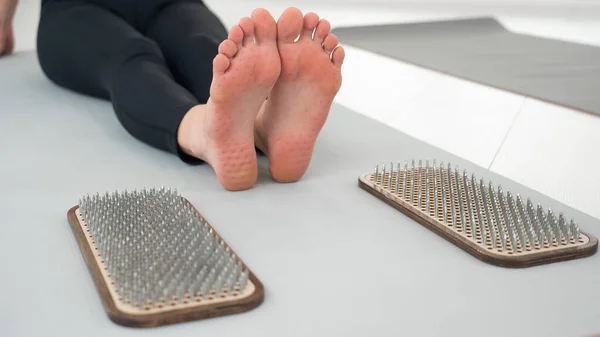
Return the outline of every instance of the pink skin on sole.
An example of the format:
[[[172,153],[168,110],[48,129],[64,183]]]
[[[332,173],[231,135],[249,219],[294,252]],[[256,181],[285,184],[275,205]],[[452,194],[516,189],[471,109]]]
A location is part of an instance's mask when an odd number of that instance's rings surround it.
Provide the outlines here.
[[[254,123],[261,108],[280,74],[280,63],[276,41],[276,23],[272,16],[264,9],[257,9],[248,17],[242,18],[239,23],[231,29],[227,40],[223,41],[219,47],[219,53],[213,61],[213,79],[210,91],[211,96],[206,105],[200,105],[192,109],[184,119],[183,125],[188,117],[191,130],[185,133],[188,138],[184,142],[188,153],[209,163],[214,170],[221,185],[228,190],[244,190],[249,188],[255,183],[258,174],[254,141]]]
[[[303,14],[297,8],[288,8],[277,21],[277,43],[281,64],[281,73],[256,121],[256,145],[268,155],[270,173],[274,180],[281,182],[296,182],[303,176],[308,168],[316,140],[325,122],[334,99],[341,86],[341,68],[345,54],[343,48],[338,46],[338,38],[330,32],[331,26],[327,20],[320,20],[318,15],[314,13]]]

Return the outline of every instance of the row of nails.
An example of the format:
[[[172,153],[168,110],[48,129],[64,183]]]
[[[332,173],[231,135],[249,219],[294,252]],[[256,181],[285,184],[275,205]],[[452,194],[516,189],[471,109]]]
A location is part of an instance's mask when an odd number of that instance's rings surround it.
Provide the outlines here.
[[[405,161],[403,170],[400,163],[394,166],[392,162],[388,171],[385,165],[377,165],[371,177],[373,183],[383,186],[390,193],[408,202],[413,206],[456,230],[465,234],[470,230],[473,239],[477,240],[476,231],[481,233],[481,242],[493,249],[507,251],[509,246],[512,253],[523,252],[528,248],[558,246],[579,242],[580,233],[579,228],[572,218],[568,224],[562,213],[556,218],[550,208],[546,214],[539,203],[535,212],[532,201],[528,198],[526,207],[522,202],[521,197],[518,193],[516,203],[510,191],[504,194],[500,185],[496,192],[491,181],[486,189],[483,178],[478,183],[473,173],[469,181],[466,170],[460,173],[457,165],[453,171],[449,162],[446,168],[442,162],[438,168],[435,159],[431,168],[427,159],[424,167],[421,159],[416,167],[414,159],[409,167]],[[433,191],[433,206],[430,198]],[[424,208],[422,204],[423,196],[425,201]]]
[[[99,252],[114,283],[121,297],[138,299],[176,296],[181,299],[185,292],[195,293],[199,291],[206,294],[211,288],[220,289],[226,284],[231,286],[237,281],[245,288],[249,271],[243,269],[242,265],[224,244],[190,206],[185,204],[177,193],[168,189],[154,190],[147,190],[100,195],[86,196],[80,200],[80,211],[86,222]]]

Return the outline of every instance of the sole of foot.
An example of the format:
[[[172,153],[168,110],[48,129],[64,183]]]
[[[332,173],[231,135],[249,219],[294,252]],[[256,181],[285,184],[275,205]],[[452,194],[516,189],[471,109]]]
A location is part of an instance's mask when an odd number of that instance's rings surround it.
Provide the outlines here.
[[[334,99],[341,86],[341,69],[345,54],[344,48],[338,45],[338,38],[330,33],[331,27],[327,20],[321,20],[315,12],[304,15],[297,8],[287,8],[277,22],[277,43],[281,64],[281,73],[267,101],[256,120],[256,144],[268,157],[270,174],[275,181],[286,183],[299,181],[307,170],[311,161],[314,147],[319,134],[325,123]]]
[[[254,140],[254,124],[259,112],[280,74],[280,60],[276,43],[277,29],[275,21],[268,11],[261,9],[253,11],[251,17],[245,17],[231,29],[227,40],[223,41],[219,47],[219,53],[213,60],[213,79],[210,91],[210,98],[207,104],[195,107],[184,118],[189,118],[187,137],[187,145],[188,153],[209,163],[214,170],[219,181],[224,188],[231,191],[244,190],[250,188],[256,181],[258,175],[256,154]]]

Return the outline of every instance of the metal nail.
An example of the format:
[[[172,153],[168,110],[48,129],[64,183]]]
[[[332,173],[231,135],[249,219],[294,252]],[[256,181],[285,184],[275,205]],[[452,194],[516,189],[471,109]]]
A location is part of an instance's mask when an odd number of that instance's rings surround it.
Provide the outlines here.
[[[454,195],[453,190],[454,190],[453,185],[453,180],[452,178],[453,176],[451,172],[451,163],[448,163],[448,166],[446,172],[448,176],[448,184],[450,196],[450,204],[452,220],[452,225],[454,230],[456,230],[457,226]]]

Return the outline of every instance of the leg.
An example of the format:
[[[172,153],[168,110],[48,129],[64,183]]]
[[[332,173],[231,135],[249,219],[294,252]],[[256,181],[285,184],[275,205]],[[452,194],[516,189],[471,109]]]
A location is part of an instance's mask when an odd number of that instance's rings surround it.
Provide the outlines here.
[[[112,100],[117,117],[128,132],[138,139],[150,145],[176,154],[185,160],[193,160],[181,152],[177,142],[178,127],[186,112],[199,103],[195,97],[187,90],[175,82],[166,65],[159,48],[153,41],[144,37],[125,21],[100,7],[88,3],[71,1],[49,2],[43,6],[39,26],[37,47],[40,64],[47,77],[60,86],[85,94]]]
[[[256,121],[256,145],[269,157],[269,167],[272,177],[279,182],[293,182],[299,180],[304,174],[310,163],[315,142],[325,122],[334,98],[341,86],[341,68],[344,57],[344,49],[338,46],[338,38],[330,32],[330,25],[328,21],[322,20],[314,13],[310,13],[303,17],[302,13],[293,7],[285,11],[277,23],[278,31],[278,48],[281,60],[281,75],[264,107],[259,114]]]
[[[220,28],[215,17],[200,4],[189,1],[179,1],[168,6],[158,13],[154,22],[149,24],[148,34],[161,46],[173,70],[185,85],[193,92],[200,101],[207,100],[206,108],[192,110],[183,120],[180,136],[180,143],[191,155],[208,161],[215,170],[221,183],[231,189],[243,189],[253,184],[258,176],[254,138],[254,122],[259,111],[280,73],[280,63],[276,42],[276,22],[266,10],[255,10],[250,17],[243,18],[231,30],[227,39],[220,44],[215,43],[219,37]],[[208,58],[213,58],[210,79],[207,75],[211,63],[207,63]]]
[[[147,24],[146,35],[157,43],[161,48],[165,56],[168,65],[177,81],[193,93],[201,103],[206,103],[210,95],[210,88],[213,75],[212,62],[219,52],[219,44],[228,38],[228,32],[216,15],[212,12],[199,0],[176,0],[160,10],[152,21]]]

